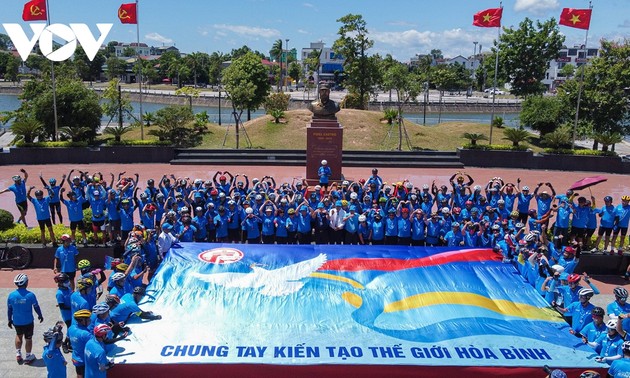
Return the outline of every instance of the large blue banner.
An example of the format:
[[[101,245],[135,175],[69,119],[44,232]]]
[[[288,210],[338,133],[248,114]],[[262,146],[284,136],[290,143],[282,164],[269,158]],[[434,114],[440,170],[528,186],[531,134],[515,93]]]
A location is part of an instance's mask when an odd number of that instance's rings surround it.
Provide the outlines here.
[[[132,325],[131,343],[122,343],[118,355],[124,355],[127,363],[221,363],[240,364],[255,363],[300,365],[323,364],[378,364],[454,366],[543,366],[585,368],[596,366],[594,351],[568,332],[568,326],[522,278],[512,265],[501,263],[501,256],[488,249],[411,248],[394,246],[256,245],[190,243],[171,250],[150,285],[140,307],[162,315],[162,320]]]

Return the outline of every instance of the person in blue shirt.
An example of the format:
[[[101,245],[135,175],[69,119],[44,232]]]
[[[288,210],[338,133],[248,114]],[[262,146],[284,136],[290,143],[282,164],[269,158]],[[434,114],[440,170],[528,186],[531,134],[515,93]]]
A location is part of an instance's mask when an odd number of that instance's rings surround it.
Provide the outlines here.
[[[216,241],[220,243],[224,243],[228,242],[228,225],[229,217],[226,210],[224,206],[218,206],[218,215],[214,216],[213,222],[216,228]]]
[[[587,199],[584,197],[577,197],[577,204],[571,201],[570,205],[573,211],[572,215],[571,224],[571,228],[570,237],[572,241],[575,240],[580,243],[584,243],[584,240],[586,233],[587,224],[589,216],[590,208],[586,205]]]
[[[464,235],[462,231],[458,222],[454,222],[450,224],[452,229],[445,234],[444,239],[444,245],[451,247],[460,247],[464,245]]]
[[[39,322],[43,322],[44,319],[35,294],[27,290],[28,282],[28,275],[21,273],[14,278],[14,283],[18,288],[9,294],[7,299],[8,321],[9,328],[15,328],[16,334],[15,340],[16,354],[16,359],[19,364],[25,363],[30,364],[36,359],[35,355],[31,353],[32,349],[32,339],[34,328],[34,324],[33,309],[37,313]],[[22,358],[21,349],[24,340],[26,354],[25,359]]]
[[[68,335],[72,348],[72,361],[78,378],[83,378],[85,371],[85,347],[87,343],[92,337],[92,335],[88,329],[91,317],[91,311],[87,309],[83,309],[73,313],[74,322],[68,330]]]
[[[65,188],[61,188],[60,193],[60,200],[66,207],[70,224],[71,233],[71,237],[72,241],[76,241],[76,231],[77,229],[81,232],[83,245],[85,247],[87,247],[87,236],[85,230],[85,224],[83,218],[84,218],[82,206],[82,199],[77,198],[75,192],[71,191],[68,192],[68,200],[64,199]]]
[[[121,221],[121,234],[122,240],[126,240],[129,234],[132,230],[134,225],[134,211],[136,206],[130,202],[135,199],[122,199],[119,203],[119,214]]]
[[[382,179],[378,174],[378,169],[374,168],[371,170],[372,174],[367,180],[366,179],[365,186],[370,187],[373,183],[377,192],[381,190],[383,184],[383,180]]]
[[[74,291],[74,281],[76,274],[76,257],[79,253],[76,247],[72,243],[71,237],[65,233],[61,237],[62,245],[56,249],[53,265],[53,271],[55,274],[60,273],[64,273],[70,278],[71,288]]]
[[[297,225],[297,244],[310,244],[312,240],[312,227],[311,223],[312,219],[311,214],[313,211],[313,209],[309,207],[308,203],[305,199],[298,208],[298,213],[295,218]]]
[[[628,296],[628,292],[625,288],[621,287],[617,287],[612,291],[615,297],[615,301],[607,305],[607,312],[610,317],[614,317],[615,316],[619,317],[623,314],[630,314],[630,305],[627,301]],[[624,319],[621,327],[625,330],[630,330],[630,319]]]
[[[20,216],[17,223],[23,222],[24,226],[28,228],[26,221],[26,217],[28,209],[26,182],[28,178],[28,173],[23,169],[19,169],[24,175],[23,180],[20,175],[16,175],[12,176],[13,184],[7,188],[3,189],[0,193],[1,194],[8,192],[14,193],[16,206],[20,212]]]
[[[55,297],[56,298],[57,306],[60,311],[61,318],[68,328],[70,327],[72,322],[71,299],[72,290],[70,285],[71,279],[64,273],[58,273],[54,276],[54,280],[58,287]],[[67,337],[63,345],[64,353],[68,353],[70,347],[70,343]]]
[[[611,247],[614,249],[617,241],[617,237],[621,234],[621,236],[618,247],[618,253],[622,254],[630,220],[630,195],[625,195],[621,197],[621,204],[617,205],[615,209],[615,223],[613,229],[613,235],[611,243]]]
[[[101,324],[93,329],[94,338],[89,339],[85,346],[85,353],[84,357],[85,367],[85,378],[107,378],[107,370],[113,367],[114,363],[108,359],[104,343],[111,329],[109,325],[105,324]]]
[[[31,191],[36,187],[31,186],[27,193],[27,198],[34,206],[35,211],[40,230],[41,241],[43,246],[46,247],[45,229],[48,228],[49,235],[54,247],[58,246],[57,244],[52,225],[50,214],[50,209],[49,205],[50,197],[44,197],[44,194],[42,190],[35,190],[35,199],[31,195]]]
[[[610,364],[614,361],[623,358],[622,345],[624,340],[617,331],[618,318],[612,318],[606,322],[607,331],[607,335],[601,335],[599,339],[595,342],[599,345],[600,350],[599,355],[594,361]]]
[[[133,289],[131,293],[126,294],[120,299],[120,303],[114,307],[110,308],[110,315],[113,322],[117,323],[121,322],[127,323],[134,316],[144,320],[158,320],[162,319],[162,315],[157,315],[150,311],[143,311],[138,305],[138,304],[145,294],[145,288],[140,286]]]
[[[319,184],[324,190],[324,192],[328,192],[329,180],[332,175],[332,172],[330,166],[329,168],[328,163],[326,160],[322,160],[321,165],[318,169]]]
[[[600,338],[607,333],[607,329],[606,325],[603,320],[605,313],[603,308],[599,307],[595,307],[591,313],[593,321],[585,326],[582,330],[582,341],[590,346],[599,354],[601,349],[601,345],[596,342],[601,339]]]
[[[44,344],[42,355],[42,359],[43,359],[47,369],[47,378],[63,378],[67,377],[66,367],[67,363],[63,355],[59,349],[62,345],[63,335],[62,326],[63,328],[63,322],[58,322],[54,327],[49,329],[43,334]]]
[[[77,280],[76,291],[71,294],[71,308],[72,314],[80,310],[91,310],[90,295],[93,284],[93,280],[85,278],[81,278]]]
[[[569,232],[570,218],[573,213],[573,208],[567,201],[561,200],[557,207],[552,207],[552,211],[556,211],[556,219],[553,230],[554,243],[557,249],[561,246],[566,245],[569,240]]]
[[[555,190],[550,183],[544,183],[551,191],[551,196],[547,191],[543,191],[539,194],[538,192],[543,185],[543,183],[539,183],[534,192],[534,196],[536,200],[537,206],[537,210],[539,219],[543,219],[551,209],[551,205],[554,198],[556,194]]]
[[[630,377],[630,341],[624,341],[621,348],[623,354],[623,358],[617,359],[612,362],[608,370],[608,376],[612,378],[626,378]]]
[[[352,244],[354,245],[359,244],[359,236],[358,232],[359,222],[359,213],[357,213],[357,207],[354,205],[349,206],[348,211],[343,219],[344,227],[344,244]]]
[[[608,249],[611,234],[615,225],[615,207],[612,203],[612,196],[604,196],[604,205],[600,210],[598,214],[600,218],[600,223],[598,231],[598,235],[596,240],[594,244],[594,248],[598,249],[603,235],[604,237],[604,247],[603,251],[606,252]]]
[[[62,187],[65,180],[65,173],[62,177],[61,181],[62,185],[57,185],[57,182],[55,178],[50,178],[48,183],[45,182],[41,173],[39,177],[44,188],[48,191],[50,198],[50,204],[49,202],[51,216],[53,224],[56,224],[56,216],[58,216],[60,225],[63,223],[63,218],[61,213],[60,190]]]
[[[570,314],[571,318],[571,328],[570,333],[578,337],[582,336],[580,332],[587,324],[593,321],[592,316],[592,310],[596,307],[590,303],[590,300],[594,294],[593,290],[589,288],[582,288],[579,292],[579,301],[567,305],[565,304],[566,307],[560,307],[556,302],[552,302],[552,306],[562,314]]]
[[[369,224],[370,234],[369,238],[372,245],[383,245],[385,238],[385,222],[382,220],[383,216],[382,211],[375,212],[371,221]]]
[[[410,209],[409,205],[407,201],[401,201],[398,207],[396,212],[397,230],[397,241],[398,245],[403,245],[407,246],[411,245],[412,224],[412,220],[410,217]]]
[[[246,240],[248,244],[260,244],[260,230],[259,226],[262,222],[261,218],[254,214],[254,210],[249,206],[245,211],[245,217],[241,223],[244,229],[244,232],[246,236]]]

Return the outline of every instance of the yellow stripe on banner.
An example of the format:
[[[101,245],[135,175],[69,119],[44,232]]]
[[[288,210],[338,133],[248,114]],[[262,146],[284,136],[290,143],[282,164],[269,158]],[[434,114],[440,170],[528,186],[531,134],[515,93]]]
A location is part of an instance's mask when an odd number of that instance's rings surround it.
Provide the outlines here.
[[[357,289],[358,289],[362,290],[366,288],[360,283],[359,282],[349,278],[335,275],[326,273],[320,273],[316,272],[311,274],[310,273],[309,277],[319,278],[332,280],[346,283]]]
[[[384,312],[393,312],[437,305],[459,305],[479,307],[504,315],[536,320],[555,321],[559,322],[563,321],[557,312],[548,308],[540,308],[530,305],[522,303],[514,302],[508,300],[492,299],[478,294],[462,292],[430,292],[421,294],[413,295],[399,301],[393,302],[385,306]]]
[[[349,292],[345,292],[342,294],[342,298],[348,302],[351,305],[356,308],[362,307],[361,306],[363,302],[362,298],[356,294]]]

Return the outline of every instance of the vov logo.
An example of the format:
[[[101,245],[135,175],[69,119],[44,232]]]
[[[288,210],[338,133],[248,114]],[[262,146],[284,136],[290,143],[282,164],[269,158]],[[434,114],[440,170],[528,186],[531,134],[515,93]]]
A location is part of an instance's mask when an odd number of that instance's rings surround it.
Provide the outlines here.
[[[50,60],[57,62],[67,60],[74,54],[78,41],[83,48],[89,60],[93,60],[103,42],[112,28],[113,24],[96,24],[100,34],[98,41],[93,35],[88,26],[84,24],[69,24],[69,26],[62,24],[52,24],[48,26],[42,23],[29,24],[34,36],[29,40],[20,24],[10,23],[2,24],[23,61],[27,59],[38,40],[41,53]],[[56,36],[66,41],[66,43],[53,52],[53,36]]]

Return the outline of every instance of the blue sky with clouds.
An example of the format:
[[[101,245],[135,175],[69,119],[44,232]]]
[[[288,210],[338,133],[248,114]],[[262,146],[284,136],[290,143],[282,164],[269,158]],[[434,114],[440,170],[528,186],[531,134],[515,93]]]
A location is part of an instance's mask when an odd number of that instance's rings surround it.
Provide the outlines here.
[[[435,48],[441,49],[447,57],[472,55],[475,40],[487,51],[497,36],[497,28],[479,28],[472,26],[473,14],[484,9],[498,7],[499,1],[481,0],[449,0],[445,1],[405,0],[323,0],[317,1],[279,0],[140,0],[140,40],[154,46],[175,44],[183,52],[201,51],[210,53],[214,51],[228,52],[243,45],[267,53],[274,41],[289,39],[289,48],[308,47],[309,42],[321,40],[331,47],[340,25],[336,20],[349,13],[362,14],[375,45],[370,53],[392,54],[397,60],[406,61],[415,54],[424,54]],[[114,23],[107,40],[134,42],[136,38],[136,25],[121,25],[116,17],[120,3],[132,1],[100,0],[48,0],[50,17],[53,23]],[[628,0],[595,0],[589,36],[589,46],[598,45],[598,41],[603,38],[616,40],[630,37],[630,4]],[[558,19],[562,8],[588,8],[588,0],[510,0],[504,2],[503,25],[516,27],[525,17],[544,20],[554,17]],[[21,23],[21,11],[26,0],[2,0],[0,23]],[[561,32],[567,36],[566,45],[583,44],[585,31],[561,26]]]

